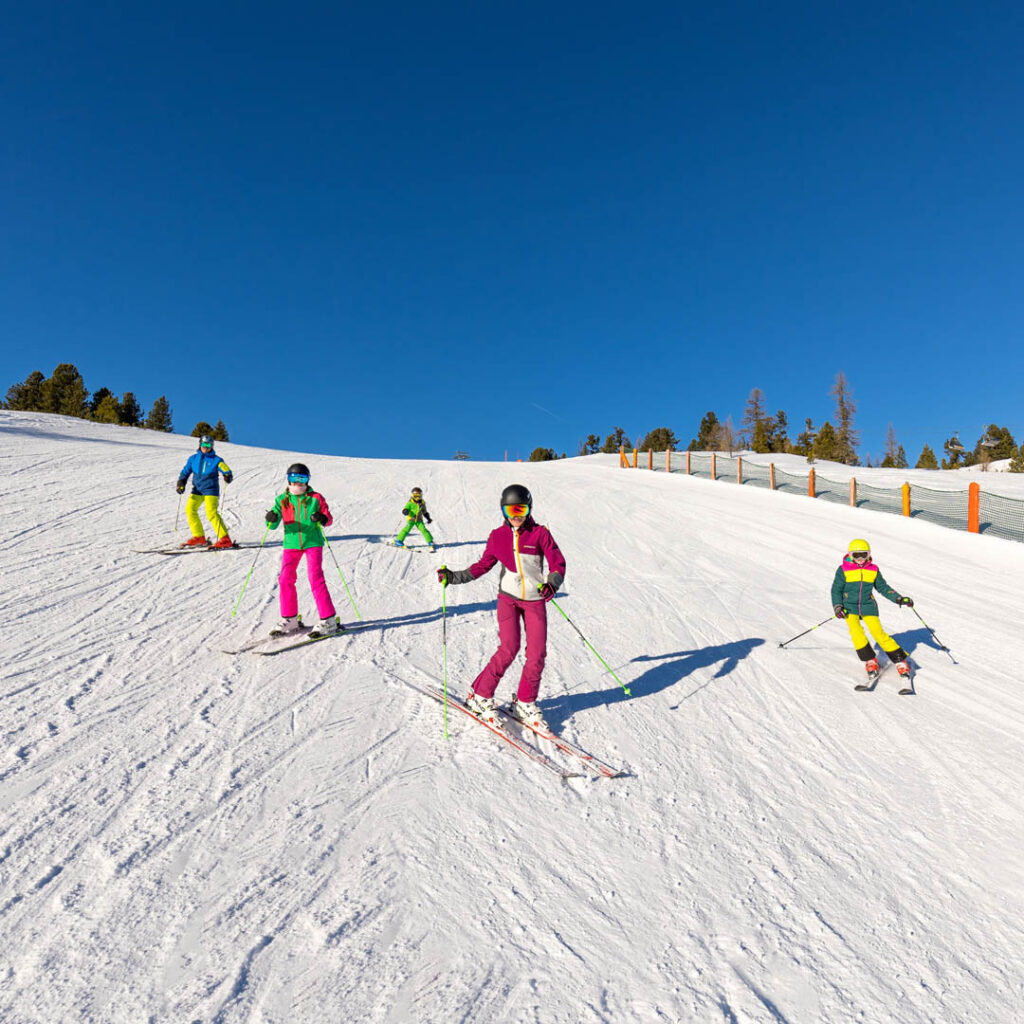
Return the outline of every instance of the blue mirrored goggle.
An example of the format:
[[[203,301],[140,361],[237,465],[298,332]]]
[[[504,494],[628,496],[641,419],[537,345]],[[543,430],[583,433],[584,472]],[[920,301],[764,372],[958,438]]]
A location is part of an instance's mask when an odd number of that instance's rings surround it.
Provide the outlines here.
[[[306,474],[290,473],[287,478],[289,483],[297,483],[308,484],[310,477]]]

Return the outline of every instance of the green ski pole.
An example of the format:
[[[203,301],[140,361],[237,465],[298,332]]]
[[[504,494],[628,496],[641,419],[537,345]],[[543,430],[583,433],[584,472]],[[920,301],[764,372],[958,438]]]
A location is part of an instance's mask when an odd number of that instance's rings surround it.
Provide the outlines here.
[[[258,558],[261,552],[270,528],[268,524],[249,571],[247,575],[241,592],[234,608],[231,614],[234,617],[240,604],[241,599],[244,594]]]
[[[362,618],[349,590],[346,580],[334,555],[322,526],[323,525],[317,524],[329,552],[336,565],[337,570],[356,615],[357,619],[361,620]]]
[[[631,691],[621,680],[614,671],[601,656],[581,631],[558,604],[553,598],[551,602],[567,621],[576,631],[584,642],[601,663],[619,684],[623,689],[627,696],[631,695]],[[538,586],[538,591],[542,588]]]
[[[958,664],[950,649],[941,642],[935,633],[919,613],[915,607],[912,605],[910,606],[924,626],[929,631],[941,650],[945,651],[950,657],[954,664]]]
[[[788,644],[801,637],[815,630],[835,618],[836,616],[832,615],[821,622],[784,642],[779,643],[779,648],[785,648]]]
[[[445,698],[444,704],[443,721],[444,735],[446,739],[449,738],[448,726],[447,681],[447,660],[446,637],[446,593],[447,581],[445,578],[442,583],[442,641],[443,663],[443,690]],[[446,571],[446,566],[442,564],[441,569]]]

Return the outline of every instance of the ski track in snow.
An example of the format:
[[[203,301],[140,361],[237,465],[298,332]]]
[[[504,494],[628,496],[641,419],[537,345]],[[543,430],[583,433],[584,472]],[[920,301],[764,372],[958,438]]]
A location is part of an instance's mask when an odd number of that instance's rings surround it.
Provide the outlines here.
[[[187,537],[183,511],[176,535],[174,482],[191,440],[34,414],[0,412],[5,630],[0,698],[0,919],[8,952],[0,986],[3,1021],[488,1021],[516,1022],[787,1021],[1007,1021],[1024,1017],[1022,898],[1024,698],[1015,675],[1023,546],[789,495],[664,474],[621,472],[605,457],[538,465],[409,462],[318,457],[223,445],[237,477],[224,496],[231,536],[256,542],[285,465],[307,460],[337,519],[327,534],[367,628],[275,658],[220,653],[265,631],[274,620],[281,535],[270,533],[265,548],[172,557],[129,553]],[[442,708],[401,681],[442,671],[438,565],[469,566],[497,521],[497,494],[512,478],[526,483],[569,560],[562,606],[632,690],[628,697],[552,607],[542,703],[554,728],[629,773],[624,778],[555,780],[470,721],[449,720],[450,740],[442,737]],[[869,694],[852,691],[862,672],[842,624],[831,622],[781,651],[777,644],[825,615],[831,578],[848,538],[865,535],[894,587],[908,593],[957,658],[938,650],[914,613],[881,601],[883,625],[913,653],[916,695],[900,698],[892,669]],[[496,646],[494,573],[447,593],[448,688],[461,696]],[[439,551],[419,557],[388,547],[411,486],[424,487]],[[323,562],[342,621],[356,619],[329,553]],[[302,569],[299,604],[315,617]],[[498,694],[508,699],[519,677],[515,665]],[[256,559],[237,617],[230,613]]]

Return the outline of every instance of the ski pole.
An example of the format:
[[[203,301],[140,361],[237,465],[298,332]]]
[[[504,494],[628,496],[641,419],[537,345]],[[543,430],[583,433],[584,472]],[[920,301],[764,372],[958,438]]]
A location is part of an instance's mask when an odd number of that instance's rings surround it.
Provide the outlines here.
[[[923,619],[917,611],[915,606],[910,606],[925,627],[930,632],[932,636],[939,645],[940,649],[946,652],[951,658],[951,659],[955,665],[956,661],[949,648],[942,643],[934,632]]]
[[[836,616],[830,616],[821,622],[784,642],[778,644],[779,648],[783,648],[788,645],[788,644],[825,624]]]
[[[253,562],[247,575],[237,602],[231,614],[234,618],[253,571],[257,560],[261,552],[271,525],[268,524],[255,556]]]
[[[329,552],[336,565],[337,570],[356,615],[357,619],[361,620],[362,618],[349,590],[346,580],[334,555],[322,526],[318,523],[320,531]]]
[[[182,491],[179,495],[179,500],[177,506],[174,529],[174,532],[178,532],[178,527],[180,515],[180,511],[183,493]]]
[[[550,601],[576,631],[583,641],[597,658],[623,689],[627,696],[631,696],[631,691],[619,678],[614,671],[600,655],[582,632],[569,617],[554,599]]]
[[[446,637],[446,595],[447,579],[442,580],[442,636],[443,668],[443,691],[445,697],[443,715],[443,725],[445,739],[449,738],[448,725],[448,717],[447,712],[448,708],[447,697],[447,660]],[[445,570],[446,566],[442,564],[441,569]]]

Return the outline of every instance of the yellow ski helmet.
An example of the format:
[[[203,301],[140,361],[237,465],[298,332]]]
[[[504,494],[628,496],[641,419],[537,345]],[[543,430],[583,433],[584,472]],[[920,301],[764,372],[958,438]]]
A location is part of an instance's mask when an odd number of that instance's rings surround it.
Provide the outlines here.
[[[871,550],[870,545],[867,540],[860,538],[851,541],[848,548],[848,552],[862,551],[870,553]]]

